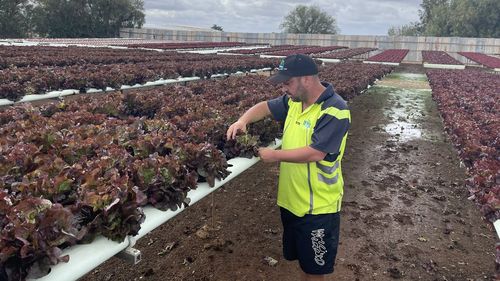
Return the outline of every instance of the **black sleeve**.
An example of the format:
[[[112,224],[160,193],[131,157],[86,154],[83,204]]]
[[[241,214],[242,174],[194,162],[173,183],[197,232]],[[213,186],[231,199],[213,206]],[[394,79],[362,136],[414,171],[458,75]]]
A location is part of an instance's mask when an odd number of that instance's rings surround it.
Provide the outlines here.
[[[349,118],[340,119],[328,114],[324,114],[317,122],[312,135],[312,142],[311,147],[320,151],[327,153],[327,155],[331,155],[336,157],[340,152],[340,148],[343,138],[347,132],[350,126]]]
[[[288,111],[289,108],[288,103],[288,99],[289,99],[287,95],[283,95],[279,97],[268,101],[267,100],[267,104],[272,114],[274,119],[278,121],[284,121],[286,118]]]

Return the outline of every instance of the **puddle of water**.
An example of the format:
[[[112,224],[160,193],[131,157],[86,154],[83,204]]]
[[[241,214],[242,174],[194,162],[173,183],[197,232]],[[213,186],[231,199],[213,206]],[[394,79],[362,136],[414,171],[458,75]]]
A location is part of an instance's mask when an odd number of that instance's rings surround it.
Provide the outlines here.
[[[431,99],[431,93],[427,79],[425,74],[403,73],[394,73],[387,76],[374,86],[367,91],[375,94],[382,95],[387,99],[387,103],[383,110],[383,114],[388,118],[388,123],[372,128],[375,130],[380,130],[390,134],[393,141],[400,142],[422,139],[433,141],[437,141],[441,138],[440,133],[428,128],[427,117],[430,113],[428,104]],[[414,84],[419,87],[403,87],[407,84]]]
[[[427,78],[425,74],[407,73],[392,73],[394,74],[387,75],[386,78],[393,79],[403,80],[410,81],[427,81]]]
[[[396,122],[388,124],[384,129],[387,133],[388,133],[395,136],[399,136],[404,140],[417,139],[422,138],[422,129],[418,128],[416,124],[414,124],[406,122]]]
[[[425,111],[425,104],[423,95],[428,94],[430,92],[411,89],[393,89],[387,92],[389,98],[388,101],[394,103],[394,105],[383,113],[392,121],[384,127],[383,130],[393,136],[400,141],[405,141],[422,138],[424,134],[416,118],[421,117],[423,112]]]

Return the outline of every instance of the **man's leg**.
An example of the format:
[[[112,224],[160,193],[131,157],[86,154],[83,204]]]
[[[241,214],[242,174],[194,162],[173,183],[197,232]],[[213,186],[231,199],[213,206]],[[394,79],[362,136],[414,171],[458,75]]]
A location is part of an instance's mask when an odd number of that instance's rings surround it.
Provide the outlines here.
[[[285,259],[291,261],[298,259],[301,270],[300,280],[327,280],[333,271],[337,250],[339,235],[339,222],[340,224],[339,214],[313,215],[307,215],[303,217],[297,217],[286,209],[280,208],[284,231],[283,232],[283,251]]]
[[[303,217],[301,223],[297,225],[296,234],[296,244],[298,255],[299,264],[303,272],[302,280],[325,280],[329,279],[330,274],[333,273],[339,238],[339,231],[340,217],[337,212],[336,214],[312,215],[307,215]]]
[[[301,272],[301,280],[304,281],[325,281],[327,280],[327,276],[331,276],[329,275],[314,275],[308,274],[302,271]]]

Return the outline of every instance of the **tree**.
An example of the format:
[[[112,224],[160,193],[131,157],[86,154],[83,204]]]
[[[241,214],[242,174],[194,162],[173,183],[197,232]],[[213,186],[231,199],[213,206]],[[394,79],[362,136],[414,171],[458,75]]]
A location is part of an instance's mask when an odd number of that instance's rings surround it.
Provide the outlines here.
[[[420,22],[411,22],[411,23],[398,27],[392,26],[389,28],[388,33],[389,36],[419,36],[421,32],[421,27],[419,23]]]
[[[448,36],[471,37],[491,37],[496,38],[500,37],[500,1],[496,0],[423,0],[419,11],[420,21],[417,26],[417,35],[434,36]],[[389,36],[403,30],[405,26],[400,27],[391,27],[388,32]],[[409,23],[410,26],[414,23]]]
[[[280,26],[281,29],[288,33],[324,34],[337,34],[339,31],[334,17],[321,10],[318,6],[312,6],[298,5],[295,9],[290,12],[284,19]]]
[[[28,31],[28,23],[27,19],[31,6],[27,0],[0,0],[0,38],[18,38],[25,37]]]
[[[86,0],[89,2],[90,14],[93,20],[92,25],[93,32],[98,37],[115,37],[119,36],[119,29],[122,27],[140,27],[145,23],[143,10],[144,0]]]
[[[423,23],[423,34],[429,36],[451,36],[452,31],[450,21],[451,10],[450,3],[447,1],[437,3],[430,8],[429,14],[425,17],[425,23]]]
[[[76,0],[72,1],[64,0],[38,0],[33,13],[34,28],[37,34],[43,36],[63,38],[80,37],[91,37],[90,27],[91,23],[89,19],[87,4],[85,0]]]
[[[33,12],[33,19],[36,32],[42,36],[55,37],[119,37],[119,28],[126,27],[141,27],[144,23],[144,0],[37,0],[37,4]]]
[[[216,25],[218,24],[213,24],[213,27],[212,25],[211,29],[219,31],[223,31],[223,27],[221,26]]]
[[[419,12],[420,22],[422,26],[427,26],[432,19],[436,17],[439,17],[439,11],[436,10],[437,7],[443,6],[448,4],[449,0],[423,0],[420,6],[421,6],[421,10],[419,10]]]
[[[487,37],[500,38],[500,1],[494,0],[454,0],[451,4],[449,19],[450,31],[450,36],[479,37]]]

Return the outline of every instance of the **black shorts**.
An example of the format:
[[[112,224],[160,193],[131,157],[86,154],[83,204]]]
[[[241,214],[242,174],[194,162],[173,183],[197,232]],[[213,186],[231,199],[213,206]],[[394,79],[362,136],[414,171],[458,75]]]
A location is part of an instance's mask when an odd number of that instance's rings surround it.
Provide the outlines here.
[[[305,273],[319,275],[333,273],[339,238],[340,217],[339,213],[315,215],[306,215],[303,217],[298,217],[284,208],[280,208],[281,218],[283,225],[283,250],[284,258],[291,261],[298,259],[301,268]]]

